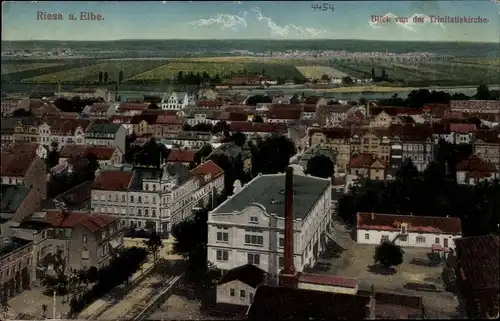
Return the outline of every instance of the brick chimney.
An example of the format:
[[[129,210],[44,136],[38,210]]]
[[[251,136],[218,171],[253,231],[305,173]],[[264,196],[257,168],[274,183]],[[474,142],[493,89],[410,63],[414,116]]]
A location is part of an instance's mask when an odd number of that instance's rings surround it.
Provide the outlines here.
[[[280,272],[279,279],[280,286],[292,287],[296,287],[296,271],[294,265],[294,232],[293,219],[294,221],[293,212],[293,167],[286,167],[285,184],[285,214],[284,259],[284,269]]]

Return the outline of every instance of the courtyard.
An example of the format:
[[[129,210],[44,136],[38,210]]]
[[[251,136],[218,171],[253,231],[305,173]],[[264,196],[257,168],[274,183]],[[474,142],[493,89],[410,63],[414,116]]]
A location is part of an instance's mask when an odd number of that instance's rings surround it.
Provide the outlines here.
[[[459,317],[456,311],[458,304],[456,297],[451,293],[444,290],[445,286],[441,276],[444,263],[434,264],[429,264],[429,255],[430,249],[422,248],[404,248],[403,263],[393,271],[389,271],[374,264],[375,245],[364,245],[352,243],[348,250],[333,249],[329,245],[319,265],[312,269],[316,272],[359,279],[359,290],[369,290],[373,284],[375,291],[380,291],[411,295],[421,296],[428,312],[428,317],[439,318],[454,318]],[[420,284],[433,290],[416,290],[409,284]]]

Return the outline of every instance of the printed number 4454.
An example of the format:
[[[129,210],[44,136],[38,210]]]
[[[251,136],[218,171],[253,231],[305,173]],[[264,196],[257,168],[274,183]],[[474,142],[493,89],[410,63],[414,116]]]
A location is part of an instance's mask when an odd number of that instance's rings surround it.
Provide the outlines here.
[[[330,10],[333,12],[334,10],[334,5],[332,4],[324,3],[320,4],[316,3],[312,3],[311,6],[312,9],[317,10],[325,11]]]

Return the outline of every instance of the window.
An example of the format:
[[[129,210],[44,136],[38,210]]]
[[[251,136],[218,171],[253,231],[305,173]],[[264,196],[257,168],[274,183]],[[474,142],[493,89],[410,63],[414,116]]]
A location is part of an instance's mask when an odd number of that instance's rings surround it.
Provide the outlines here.
[[[134,202],[134,197],[132,194],[130,197],[130,202]]]
[[[154,209],[152,209],[152,217],[156,217],[156,210]]]
[[[245,298],[246,292],[245,294],[245,290],[240,290],[240,296],[241,298]]]
[[[365,236],[365,240],[369,240],[369,233],[366,233]]]
[[[280,256],[278,259],[278,265],[280,268],[284,267],[284,257]]]
[[[141,209],[137,209],[137,213],[138,215],[142,215],[142,210]]]
[[[83,235],[82,238],[82,244],[87,244],[87,239],[88,241],[87,236],[88,235]]]
[[[421,236],[417,236],[416,238],[416,242],[419,243],[424,243],[425,241],[425,237]]]
[[[435,239],[435,243],[438,244],[440,244],[440,240],[437,236]]]
[[[217,250],[216,253],[216,257],[218,261],[228,261],[228,251],[226,250]]]
[[[126,200],[125,195],[122,195],[122,202],[125,202]]]
[[[145,190],[148,191],[149,189],[149,185],[147,184],[145,184]]]
[[[147,209],[143,210],[145,211],[145,216],[149,216],[149,210]]]
[[[260,263],[260,255],[258,254],[253,254],[249,253],[248,256],[248,264],[259,265]]]
[[[220,242],[228,242],[228,227],[217,227],[218,230],[221,230],[217,232],[217,241]]]
[[[258,217],[256,216],[251,216],[250,219],[250,223],[256,224],[257,222],[258,224]]]
[[[389,236],[387,235],[382,235],[381,240],[382,242],[389,241]]]
[[[405,242],[408,240],[408,236],[406,235],[400,235],[399,238],[400,241]]]
[[[138,196],[138,203],[141,203],[142,201],[142,197],[140,196]]]
[[[263,236],[258,235],[254,235],[246,234],[245,237],[245,244],[258,245],[263,245]]]
[[[444,247],[448,247],[448,239],[444,238],[443,241],[443,245]]]
[[[280,232],[279,239],[279,244],[278,244],[280,248],[284,247],[284,235],[281,233]]]
[[[234,298],[235,294],[235,289],[232,289],[231,287],[230,292],[230,296],[233,296]]]

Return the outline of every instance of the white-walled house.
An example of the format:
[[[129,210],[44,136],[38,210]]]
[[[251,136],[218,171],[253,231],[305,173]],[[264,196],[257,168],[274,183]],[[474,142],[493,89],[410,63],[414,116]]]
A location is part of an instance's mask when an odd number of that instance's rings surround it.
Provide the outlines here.
[[[248,183],[239,191],[209,213],[208,228],[207,260],[222,270],[229,270],[247,264],[253,264],[276,278],[283,265],[284,246],[285,174],[274,174],[272,175],[260,175]],[[294,223],[294,260],[296,269],[301,272],[304,266],[313,266],[326,241],[325,231],[329,230],[331,222],[331,185],[330,180],[308,176],[293,174],[294,199],[293,203]]]
[[[377,245],[384,241],[389,241],[403,247],[421,247],[431,249],[433,245],[439,245],[444,248],[455,249],[454,240],[461,237],[461,222],[460,218],[444,217],[414,216],[371,213],[357,213],[356,236],[356,240],[358,244],[370,244]]]
[[[218,305],[232,305],[246,307],[250,306],[253,300],[253,297],[257,287],[267,281],[267,276],[266,272],[252,264],[245,264],[245,265],[232,269],[226,273],[222,279],[217,283],[216,292],[216,301]]]
[[[85,131],[85,140],[87,145],[106,146],[112,146],[117,147],[123,153],[125,152],[126,136],[127,135],[126,130],[124,126],[120,124],[110,123],[105,123],[93,122]]]
[[[38,132],[40,139],[40,144],[47,146],[51,146],[54,142],[60,150],[65,144],[73,144],[82,145],[86,144],[85,137],[85,131],[91,123],[88,119],[75,119],[69,118],[67,119],[54,117],[46,119],[38,128]]]
[[[172,93],[164,95],[161,101],[161,109],[164,110],[173,110],[178,111],[183,109],[187,107],[190,103],[189,95],[185,92],[172,92]]]

